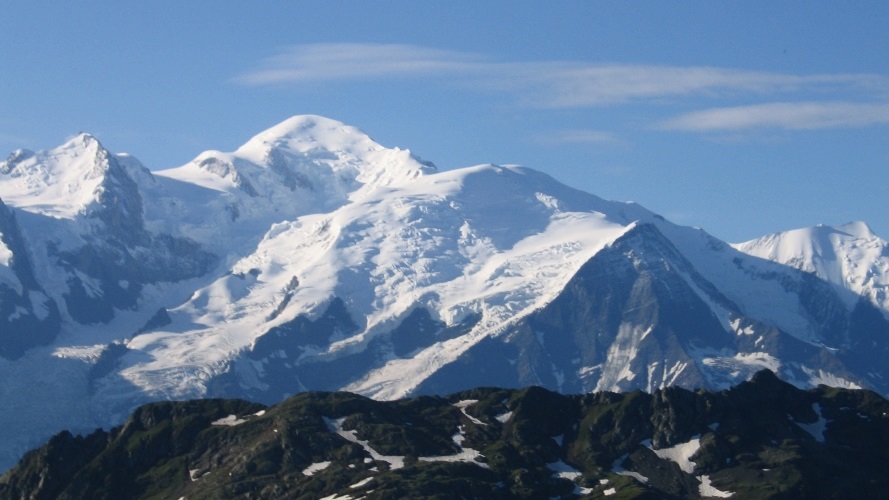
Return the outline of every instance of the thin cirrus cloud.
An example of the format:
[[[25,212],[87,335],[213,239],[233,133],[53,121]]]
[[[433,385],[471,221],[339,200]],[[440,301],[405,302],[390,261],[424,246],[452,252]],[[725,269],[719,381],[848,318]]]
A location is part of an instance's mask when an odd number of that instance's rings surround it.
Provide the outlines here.
[[[809,130],[833,128],[854,128],[889,123],[889,104],[878,103],[826,102],[776,102],[753,105],[710,109],[686,113],[668,120],[660,124],[661,129],[702,132],[711,131],[742,130],[757,128],[777,128],[793,130]]]
[[[239,83],[256,86],[263,85],[291,84],[326,81],[425,76],[471,72],[483,63],[478,56],[463,53],[409,45],[386,44],[325,43],[292,46],[276,55],[261,61],[258,68],[234,78]]]
[[[539,136],[535,138],[537,142],[547,145],[576,144],[611,145],[616,145],[625,144],[623,140],[615,134],[610,132],[597,130],[570,129],[572,130],[562,130]]]
[[[768,98],[779,95],[782,101],[792,101],[800,96],[834,99],[838,96],[878,95],[880,100],[889,94],[889,77],[870,74],[824,74],[802,75],[714,67],[623,64],[598,64],[574,61],[535,61],[513,62],[497,61],[479,54],[402,44],[323,43],[291,46],[259,62],[255,68],[236,77],[235,81],[246,86],[282,86],[315,82],[362,81],[377,79],[425,79],[465,86],[475,90],[511,95],[521,105],[537,109],[582,108],[623,104],[668,102],[682,104],[689,100],[749,97]],[[792,129],[864,126],[886,122],[886,105],[836,102],[780,102],[736,107],[723,107],[681,114],[660,123],[660,129],[697,131],[773,127]],[[608,137],[592,135],[565,136],[564,142],[606,142]]]
[[[803,76],[709,67],[688,67],[614,64],[604,65],[564,62],[534,63],[507,63],[497,66],[505,76],[489,75],[482,83],[497,90],[513,91],[528,105],[546,108],[571,108],[600,106],[645,101],[652,102],[666,98],[700,97],[709,98],[731,97],[753,93],[761,95],[807,91],[833,92],[855,88],[865,89],[885,87],[889,88],[889,79],[871,75],[813,75]]]

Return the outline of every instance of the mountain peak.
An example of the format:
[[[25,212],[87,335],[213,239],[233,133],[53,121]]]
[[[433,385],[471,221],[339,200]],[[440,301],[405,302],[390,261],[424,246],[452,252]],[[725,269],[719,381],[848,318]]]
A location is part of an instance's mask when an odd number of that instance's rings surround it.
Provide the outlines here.
[[[347,128],[354,128],[347,125],[340,121],[317,115],[306,114],[302,115],[294,115],[269,128],[257,135],[257,137],[265,135],[273,136],[290,137],[297,136],[306,131],[316,129]]]
[[[91,148],[99,148],[104,149],[104,148],[96,137],[86,132],[81,132],[70,138],[61,146],[56,149],[84,148],[82,149]]]
[[[845,246],[856,240],[880,240],[867,223],[860,221],[854,221],[842,225],[834,226],[820,225],[775,233],[756,239],[736,245],[739,249],[748,253],[756,249],[768,248],[773,254],[779,250],[795,253],[795,257],[825,256],[832,247]],[[774,258],[779,261],[789,260],[780,256],[771,254],[766,258]]]
[[[775,261],[808,272],[812,272],[822,279],[850,289],[858,295],[848,295],[853,306],[859,295],[868,298],[877,306],[889,311],[889,296],[885,291],[889,286],[885,271],[889,269],[889,243],[877,236],[866,223],[857,221],[837,226],[827,226],[821,225],[772,234],[733,246],[740,251],[758,257]]]
[[[315,115],[297,115],[277,124],[254,136],[234,152],[209,151],[202,153],[186,165],[156,173],[163,177],[168,177],[224,192],[242,192],[266,204],[271,200],[275,210],[287,205],[298,213],[317,211],[319,206],[332,207],[343,203],[359,192],[368,192],[380,186],[409,181],[436,170],[435,166],[416,157],[410,151],[397,148],[387,148],[377,143],[359,129],[335,120]],[[291,193],[299,188],[313,195],[294,198]]]
[[[359,129],[335,120],[315,115],[296,115],[254,136],[237,151],[248,156],[252,156],[257,153],[264,155],[271,149],[283,149],[301,153],[320,149],[332,151],[344,150],[349,151],[374,150],[383,149]]]
[[[71,218],[98,199],[105,179],[111,169],[119,168],[115,158],[95,137],[87,133],[80,133],[68,139],[61,145],[51,150],[32,152],[24,150],[18,151],[0,164],[0,195],[9,205],[36,212],[64,218]]]
[[[857,238],[866,239],[874,239],[878,237],[866,222],[860,221],[854,221],[835,227],[834,229],[840,232],[846,233]]]

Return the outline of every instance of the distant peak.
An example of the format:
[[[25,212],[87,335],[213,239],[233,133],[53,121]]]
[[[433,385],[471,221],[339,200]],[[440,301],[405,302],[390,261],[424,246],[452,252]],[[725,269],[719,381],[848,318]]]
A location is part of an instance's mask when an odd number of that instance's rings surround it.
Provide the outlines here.
[[[263,133],[272,132],[277,132],[285,135],[294,131],[297,132],[315,128],[326,128],[347,127],[347,125],[339,121],[318,115],[308,115],[296,115],[289,118],[268,129]]]
[[[280,167],[281,158],[310,156],[321,161],[328,161],[334,158],[351,158],[350,162],[357,159],[363,166],[359,168],[361,178],[358,182],[376,185],[380,182],[390,182],[395,178],[411,178],[436,170],[435,166],[416,157],[408,150],[384,147],[376,142],[360,129],[329,118],[315,115],[296,115],[256,135],[234,152],[235,156],[259,164],[271,165],[276,163]]]
[[[846,224],[834,227],[838,231],[843,232],[859,238],[868,239],[876,238],[876,235],[866,222],[860,221],[854,221]]]
[[[827,238],[831,235],[838,235],[842,237],[851,237],[857,239],[875,239],[877,237],[868,224],[862,221],[853,221],[845,224],[832,226],[830,225],[819,224],[813,227],[794,230],[783,233],[777,233],[778,236],[791,235],[798,233],[806,235],[812,239]]]
[[[97,138],[89,133],[82,132],[67,140],[61,147],[63,149],[67,149],[73,147],[77,147],[86,148],[92,146],[97,146],[102,149],[102,146]]]
[[[341,147],[358,143],[366,143],[367,147],[377,146],[363,131],[335,120],[315,115],[297,115],[283,121],[251,138],[241,149],[283,147],[297,151],[305,151],[316,148],[337,149]]]
[[[82,176],[90,178],[102,175],[106,167],[107,160],[111,155],[93,135],[86,133],[80,133],[66,139],[64,143],[50,150],[43,151],[17,150],[0,165],[0,174],[10,174],[16,171],[18,176],[36,176],[42,179],[40,183],[52,182],[49,178],[43,179],[46,170],[53,171],[59,168],[79,170]],[[43,168],[34,168],[40,164],[44,164]]]
[[[783,244],[808,245],[818,241],[827,242],[831,235],[837,235],[859,239],[875,239],[879,238],[873,231],[868,224],[862,221],[855,221],[836,226],[821,224],[813,226],[774,233],[736,245],[738,247],[749,247],[761,244],[772,244],[779,241]],[[823,243],[829,246],[830,243]]]

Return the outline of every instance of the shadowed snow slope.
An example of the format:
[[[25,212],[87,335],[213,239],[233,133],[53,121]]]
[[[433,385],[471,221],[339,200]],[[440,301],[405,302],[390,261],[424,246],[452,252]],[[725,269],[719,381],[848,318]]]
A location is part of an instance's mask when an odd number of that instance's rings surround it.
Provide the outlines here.
[[[18,411],[0,414],[0,464],[8,465],[30,446],[61,428],[84,430],[119,423],[135,405],[148,401],[209,396],[239,397],[272,403],[298,391],[345,389],[386,400],[419,393],[446,393],[481,385],[539,385],[562,391],[657,389],[668,386],[725,388],[766,367],[801,387],[819,384],[871,388],[889,394],[884,358],[889,337],[886,244],[861,224],[795,231],[732,247],[697,229],[677,226],[633,203],[611,202],[570,188],[537,171],[517,166],[482,165],[442,172],[405,150],[384,148],[357,129],[323,117],[298,115],[253,137],[234,152],[207,151],[178,168],[150,172],[131,156],[111,153],[86,134],[48,152],[16,151],[0,166],[0,397]]]

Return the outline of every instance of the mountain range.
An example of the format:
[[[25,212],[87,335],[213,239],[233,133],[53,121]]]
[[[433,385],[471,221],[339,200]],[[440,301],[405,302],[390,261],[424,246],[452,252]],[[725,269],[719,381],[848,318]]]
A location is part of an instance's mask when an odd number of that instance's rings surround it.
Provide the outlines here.
[[[0,401],[0,467],[10,467],[27,450],[64,428],[79,432],[121,424],[136,406],[153,401],[224,397],[273,404],[299,392],[344,390],[382,400],[427,394],[448,394],[483,385],[512,388],[536,385],[564,393],[643,390],[649,393],[668,386],[722,390],[766,367],[800,388],[827,385],[889,393],[889,374],[884,363],[889,345],[889,249],[864,223],[794,230],[739,244],[724,243],[701,229],[677,225],[637,204],[609,201],[568,187],[541,172],[515,165],[485,165],[442,171],[407,150],[384,148],[356,128],[319,116],[296,116],[255,136],[234,152],[206,151],[182,167],[151,171],[130,155],[109,153],[95,137],[84,133],[49,151],[16,150],[0,166]]]

